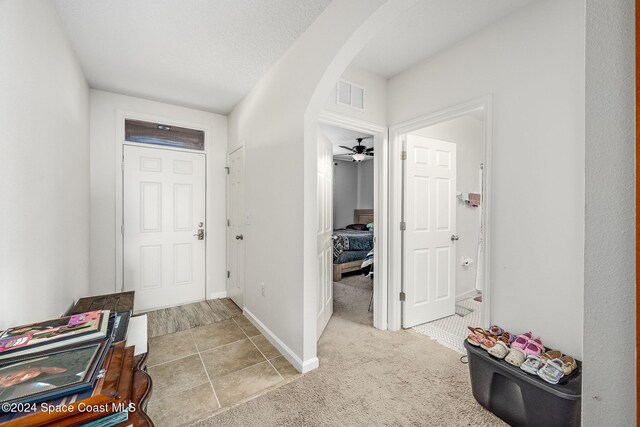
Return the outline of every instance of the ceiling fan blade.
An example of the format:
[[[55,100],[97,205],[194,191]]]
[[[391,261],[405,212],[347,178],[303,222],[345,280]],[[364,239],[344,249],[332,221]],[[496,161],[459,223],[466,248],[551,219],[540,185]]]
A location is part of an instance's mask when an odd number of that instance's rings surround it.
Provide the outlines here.
[[[356,151],[352,148],[344,146],[338,146],[341,148],[348,150],[352,152],[354,152]]]
[[[374,153],[372,152],[367,152],[363,154],[370,156],[374,156]]]
[[[367,148],[366,151],[369,152],[373,151],[374,149],[374,147],[369,147],[371,148]]]

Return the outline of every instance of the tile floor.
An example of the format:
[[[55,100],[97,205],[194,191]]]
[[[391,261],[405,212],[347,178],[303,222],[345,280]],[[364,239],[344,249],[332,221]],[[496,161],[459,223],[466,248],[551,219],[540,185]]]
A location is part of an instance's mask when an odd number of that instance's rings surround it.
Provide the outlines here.
[[[268,389],[291,380],[301,375],[238,310],[232,318],[207,325],[149,339],[148,371],[153,381],[153,389],[147,412],[157,426],[175,426],[187,424],[207,417],[220,410],[258,395]]]

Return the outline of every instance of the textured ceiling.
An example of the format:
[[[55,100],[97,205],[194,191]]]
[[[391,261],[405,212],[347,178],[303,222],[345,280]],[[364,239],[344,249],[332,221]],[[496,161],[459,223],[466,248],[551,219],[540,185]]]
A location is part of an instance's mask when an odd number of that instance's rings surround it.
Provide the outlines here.
[[[339,147],[341,145],[352,147],[357,144],[356,138],[361,137],[367,137],[371,135],[334,126],[322,123],[319,125],[320,129],[332,143],[333,147],[333,155],[342,157],[339,159],[350,160],[348,156],[349,151]],[[363,140],[361,144],[368,148],[373,146],[373,138]]]
[[[364,49],[354,62],[358,66],[386,78],[390,78],[397,74],[487,26],[530,2],[532,0],[421,0],[390,25],[383,28]]]
[[[221,113],[228,113],[298,38],[327,6],[331,0],[68,0],[55,0],[58,13],[91,87]]]

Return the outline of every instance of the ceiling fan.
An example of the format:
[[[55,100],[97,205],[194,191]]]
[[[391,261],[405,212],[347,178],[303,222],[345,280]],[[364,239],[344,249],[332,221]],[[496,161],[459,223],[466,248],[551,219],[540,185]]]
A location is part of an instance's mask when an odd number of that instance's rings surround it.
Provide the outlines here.
[[[373,147],[368,148],[362,144],[362,140],[372,138],[372,136],[367,137],[360,137],[356,138],[357,143],[358,144],[352,147],[340,146],[342,148],[350,151],[352,153],[344,154],[342,155],[347,155],[352,157],[352,162],[360,162],[364,160],[369,156],[374,156]]]

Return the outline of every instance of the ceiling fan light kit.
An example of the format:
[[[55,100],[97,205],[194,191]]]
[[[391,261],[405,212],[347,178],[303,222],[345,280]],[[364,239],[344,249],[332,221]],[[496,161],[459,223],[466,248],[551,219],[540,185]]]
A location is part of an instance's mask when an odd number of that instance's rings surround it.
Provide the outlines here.
[[[340,146],[342,148],[352,152],[348,154],[353,158],[352,162],[360,162],[364,160],[369,156],[373,156],[374,154],[373,152],[374,148],[372,147],[368,148],[360,143],[365,139],[373,138],[370,136],[368,137],[364,137],[356,138],[357,143],[358,144],[352,147]]]

